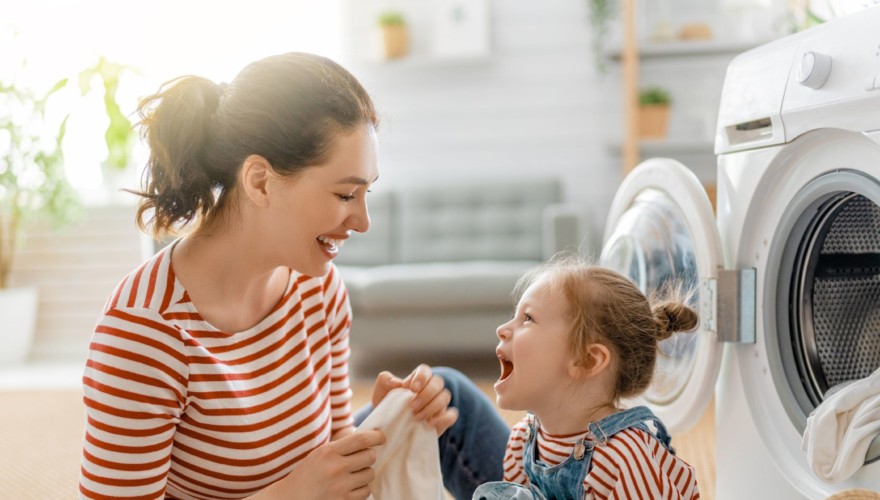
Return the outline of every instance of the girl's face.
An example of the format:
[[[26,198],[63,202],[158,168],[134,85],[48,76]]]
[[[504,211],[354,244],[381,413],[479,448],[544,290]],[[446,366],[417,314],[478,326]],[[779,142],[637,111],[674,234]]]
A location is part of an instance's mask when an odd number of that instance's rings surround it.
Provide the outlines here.
[[[499,327],[496,332],[500,342],[496,350],[501,366],[501,376],[494,386],[499,407],[509,410],[527,410],[539,415],[558,411],[561,405],[565,405],[566,391],[570,386],[571,375],[569,369],[572,363],[569,353],[568,340],[570,325],[565,298],[561,293],[548,286],[550,277],[545,274],[528,287],[517,305],[514,318]]]
[[[366,232],[370,226],[366,197],[369,188],[378,177],[376,132],[372,126],[362,126],[352,132],[337,134],[327,163],[308,168],[294,176],[279,176],[273,181],[274,187],[270,192],[272,199],[269,209],[270,214],[262,220],[270,224],[262,233],[271,240],[267,247],[277,254],[273,258],[308,276],[324,276],[329,270],[330,264],[352,231]]]

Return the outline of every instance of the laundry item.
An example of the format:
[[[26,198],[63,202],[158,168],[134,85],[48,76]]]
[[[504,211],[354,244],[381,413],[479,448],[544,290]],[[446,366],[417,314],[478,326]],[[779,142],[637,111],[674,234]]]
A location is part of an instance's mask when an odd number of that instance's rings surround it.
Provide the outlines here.
[[[385,444],[377,448],[377,460],[373,467],[376,475],[370,486],[373,500],[443,500],[445,495],[440,466],[438,441],[435,429],[425,423],[416,420],[409,406],[413,393],[407,389],[395,389],[388,393],[383,400],[357,429],[366,430],[378,429],[384,432],[386,439]]]
[[[830,483],[837,483],[850,477],[864,464],[866,453],[871,443],[880,433],[880,368],[867,377],[847,384],[835,392],[814,409],[808,418],[802,441],[802,447],[813,470],[819,477]]]

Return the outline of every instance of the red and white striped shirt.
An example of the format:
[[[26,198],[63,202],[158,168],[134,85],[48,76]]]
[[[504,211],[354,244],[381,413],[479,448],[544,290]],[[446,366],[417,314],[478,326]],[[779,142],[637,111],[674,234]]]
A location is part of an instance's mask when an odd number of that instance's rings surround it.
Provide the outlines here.
[[[583,485],[586,499],[700,499],[695,470],[688,463],[669,452],[649,433],[637,428],[629,428],[611,436],[605,445],[594,447],[591,470],[585,477]],[[528,416],[513,427],[508,443],[504,461],[504,480],[525,485],[530,484],[524,469],[524,448]],[[539,428],[535,439],[540,461],[549,466],[559,465],[571,455],[576,442],[588,432],[559,436],[548,435]]]
[[[202,319],[171,269],[169,249],[164,250],[126,277],[110,297],[93,335],[83,381],[87,417],[79,492],[83,498],[238,498],[251,495],[288,474],[311,450],[329,441],[332,433],[353,424],[348,372],[350,309],[346,290],[335,267],[325,277],[311,278],[292,271],[285,294],[269,315],[247,331],[232,333],[219,331]]]

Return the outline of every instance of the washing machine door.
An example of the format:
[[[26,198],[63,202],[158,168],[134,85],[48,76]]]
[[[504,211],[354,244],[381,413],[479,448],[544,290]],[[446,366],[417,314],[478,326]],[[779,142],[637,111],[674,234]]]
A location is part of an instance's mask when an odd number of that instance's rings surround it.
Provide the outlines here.
[[[651,387],[635,402],[649,406],[674,434],[686,431],[698,421],[712,398],[721,360],[721,345],[717,340],[713,309],[715,280],[722,261],[721,244],[711,204],[703,187],[693,172],[678,161],[654,157],[642,163],[628,175],[615,195],[607,221],[600,263],[630,277],[647,296],[676,284],[689,295],[688,301],[700,314],[700,325],[694,332],[680,332],[661,342]]]

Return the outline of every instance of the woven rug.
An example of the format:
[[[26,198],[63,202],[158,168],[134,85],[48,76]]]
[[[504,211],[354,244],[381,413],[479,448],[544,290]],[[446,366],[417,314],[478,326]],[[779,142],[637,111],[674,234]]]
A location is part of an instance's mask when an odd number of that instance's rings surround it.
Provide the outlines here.
[[[55,390],[41,389],[37,390],[5,390],[0,393],[0,442],[2,446],[0,453],[0,499],[76,499],[84,422],[84,412],[80,390],[64,389]]]
[[[78,482],[84,422],[84,413],[81,391],[77,389],[32,389],[28,390],[0,390],[0,464],[0,499],[26,499],[43,500],[76,498],[78,494]],[[714,459],[714,412],[708,411],[693,431],[673,438],[673,443],[682,457],[697,469],[702,499],[710,499],[714,497],[715,478]],[[353,384],[354,396],[353,407],[358,408],[368,401],[371,390],[371,383],[362,382]],[[505,419],[512,424],[521,417],[518,412],[501,412]],[[483,382],[479,386],[494,400],[490,382]]]

